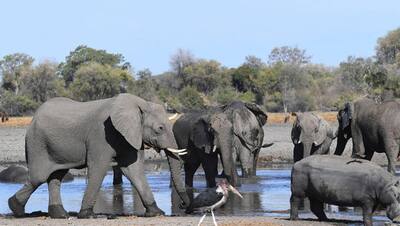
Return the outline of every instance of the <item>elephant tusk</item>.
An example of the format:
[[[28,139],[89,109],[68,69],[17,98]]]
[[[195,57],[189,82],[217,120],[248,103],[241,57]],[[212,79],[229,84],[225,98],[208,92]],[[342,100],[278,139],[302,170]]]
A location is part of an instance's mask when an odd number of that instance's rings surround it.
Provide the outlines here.
[[[274,143],[267,143],[265,144],[264,144],[260,147],[264,148],[272,146]]]
[[[299,139],[297,143],[297,144],[301,144],[303,142]]]
[[[229,184],[228,186],[229,190],[233,192],[233,193],[237,195],[242,199],[243,199],[243,197],[238,190],[231,185]]]
[[[179,149],[167,148],[167,150],[173,153],[182,153],[186,151],[186,149]]]
[[[178,156],[185,155],[187,154],[187,152],[182,152],[177,154],[180,155]]]
[[[169,117],[168,119],[171,121],[176,119],[179,115],[180,114],[176,113],[174,115]]]
[[[215,152],[217,150],[217,146],[215,145],[214,144],[212,151],[213,152]]]

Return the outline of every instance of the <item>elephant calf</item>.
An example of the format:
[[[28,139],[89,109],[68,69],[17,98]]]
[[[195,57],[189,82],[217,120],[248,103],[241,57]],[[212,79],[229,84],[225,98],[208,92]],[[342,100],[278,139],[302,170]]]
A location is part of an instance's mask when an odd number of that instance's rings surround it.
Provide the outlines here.
[[[291,193],[290,203],[291,207],[290,212],[290,219],[295,221],[298,217],[298,205],[303,198],[308,197],[310,201],[310,207],[312,212],[317,216],[319,220],[328,220],[323,209],[324,203],[345,206],[361,207],[363,211],[363,219],[365,225],[372,225],[372,214],[378,205],[386,207],[387,215],[391,220],[400,220],[400,207],[399,203],[400,183],[398,179],[377,165],[368,161],[337,156],[327,156],[315,155],[304,159],[294,164],[291,176]]]
[[[297,116],[292,128],[291,133],[291,138],[294,145],[293,158],[295,163],[296,162],[310,155],[317,154],[329,154],[330,147],[333,139],[337,138],[336,137],[333,131],[328,122],[323,119],[317,115],[309,112],[303,113],[292,113],[293,116]]]

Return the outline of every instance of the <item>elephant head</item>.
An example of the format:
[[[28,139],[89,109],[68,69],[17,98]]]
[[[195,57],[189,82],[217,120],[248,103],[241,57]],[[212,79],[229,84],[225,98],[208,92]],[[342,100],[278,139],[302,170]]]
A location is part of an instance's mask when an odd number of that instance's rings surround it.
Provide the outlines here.
[[[390,219],[394,222],[398,223],[400,220],[400,181],[396,179],[391,185],[385,187],[381,193],[380,198],[380,202],[387,206],[386,207],[387,217]]]
[[[233,159],[232,153],[233,145],[232,147],[233,137],[233,127],[231,122],[228,118],[226,114],[221,112],[215,112],[199,118],[195,123],[192,129],[190,136],[190,140],[192,140],[194,146],[198,148],[204,149],[206,153],[214,152],[218,149],[220,152],[222,160],[224,172],[229,182],[232,186],[237,186],[239,183]]]
[[[353,108],[352,104],[348,103],[346,103],[343,109],[340,109],[337,116],[338,124],[338,129],[336,133],[338,140],[337,139],[337,144],[334,155],[341,155],[343,152],[348,141],[352,136],[351,131],[351,124],[353,116]]]
[[[161,105],[145,101],[143,99],[127,94],[120,94],[115,100],[111,109],[110,118],[113,126],[125,139],[129,144],[137,150],[142,149],[146,145],[151,147],[158,151],[164,150],[168,160],[174,185],[185,205],[189,205],[189,199],[186,193],[185,187],[180,177],[180,161],[178,155],[185,154],[185,150],[177,150],[178,147],[174,137],[171,124],[164,109]]]
[[[244,103],[239,101],[235,101],[223,107],[223,111],[232,118],[234,136],[233,141],[233,146],[234,150],[233,155],[233,160],[239,159],[241,164],[242,174],[243,177],[247,177],[255,175],[258,156],[260,150],[263,145],[264,133],[263,127],[267,120],[267,116],[257,105],[250,103]]]
[[[316,147],[321,145],[327,137],[328,132],[328,128],[327,126],[320,117],[312,113],[306,113],[292,113],[293,116],[296,116],[296,120],[294,121],[293,126],[291,132],[291,137],[292,141],[295,145],[301,145],[303,150],[303,156],[296,157],[294,160],[295,162],[303,158],[310,156],[312,152],[313,147]]]

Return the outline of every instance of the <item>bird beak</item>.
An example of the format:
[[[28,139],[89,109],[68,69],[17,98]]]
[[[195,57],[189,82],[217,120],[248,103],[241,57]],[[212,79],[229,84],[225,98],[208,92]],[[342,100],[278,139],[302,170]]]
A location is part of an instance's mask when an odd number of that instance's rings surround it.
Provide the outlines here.
[[[242,199],[243,199],[243,197],[236,188],[235,188],[231,185],[229,184],[228,186],[229,190],[233,192],[233,193],[237,195]]]

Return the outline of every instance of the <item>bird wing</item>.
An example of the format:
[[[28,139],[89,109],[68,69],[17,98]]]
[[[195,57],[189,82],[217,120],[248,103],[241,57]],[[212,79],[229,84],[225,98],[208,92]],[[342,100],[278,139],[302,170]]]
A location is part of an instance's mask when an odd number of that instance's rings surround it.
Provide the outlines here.
[[[198,195],[194,198],[192,204],[193,208],[195,208],[208,207],[213,205],[223,198],[223,194],[221,193],[217,193],[215,188],[211,189],[208,189],[204,191]]]

